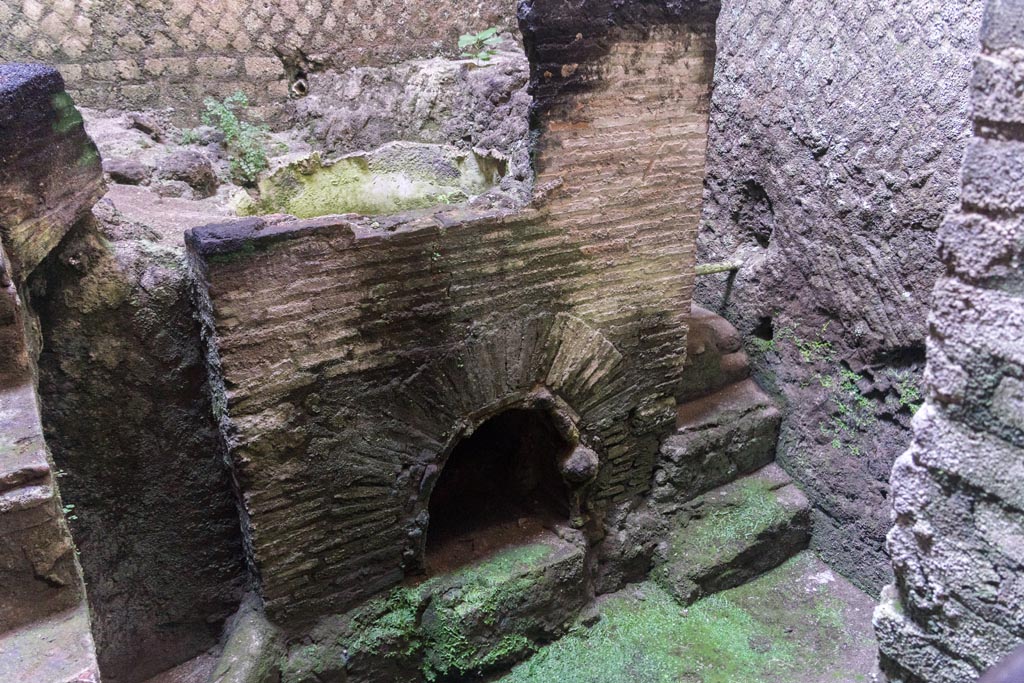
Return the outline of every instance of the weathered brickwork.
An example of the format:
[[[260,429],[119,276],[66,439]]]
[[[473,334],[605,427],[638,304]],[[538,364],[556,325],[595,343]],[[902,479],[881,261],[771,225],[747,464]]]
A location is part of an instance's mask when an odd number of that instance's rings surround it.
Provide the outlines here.
[[[910,440],[910,421],[924,362],[924,343],[931,292],[942,267],[936,255],[936,231],[957,197],[957,170],[970,134],[968,85],[984,0],[727,0],[723,2],[709,137],[707,188],[698,252],[700,261],[737,260],[744,264],[737,273],[700,278],[695,300],[732,321],[748,342],[757,379],[787,402],[778,459],[804,488],[815,506],[814,547],[825,559],[862,588],[876,594],[891,578],[885,550],[890,466]],[[855,389],[839,394],[823,384],[839,387],[847,371],[859,374]],[[859,424],[842,411],[855,400]]]
[[[962,683],[972,681],[1024,639],[1024,592],[1020,579],[1024,572],[1022,464],[1024,460],[1024,212],[1024,182],[1017,169],[1024,135],[1024,102],[1019,87],[1024,61],[1024,1],[990,0],[982,32],[983,53],[978,57],[972,89],[976,135],[965,157],[962,174],[963,192],[961,210],[949,216],[940,232],[940,254],[946,270],[935,289],[931,315],[927,374],[928,401],[915,420],[913,445],[897,461],[892,474],[894,525],[887,540],[897,581],[888,588],[874,617],[884,665],[892,680],[904,683]]]
[[[377,224],[331,217],[306,221],[249,220],[195,229],[188,238],[205,293],[215,364],[224,379],[224,422],[244,503],[249,550],[270,616],[286,621],[337,610],[395,583],[420,562],[429,495],[451,447],[484,419],[514,405],[540,406],[567,418],[602,459],[599,473],[585,493],[591,528],[599,528],[607,502],[632,497],[649,487],[658,443],[671,426],[683,368],[705,147],[708,96],[714,53],[714,3],[658,4],[631,14],[599,2],[569,10],[568,3],[539,2],[524,6],[522,19],[533,70],[538,115],[537,198],[529,209],[474,214],[454,209]]]
[[[67,80],[73,96],[84,106],[134,108],[172,106],[185,114],[199,110],[204,96],[223,96],[242,89],[263,107],[264,117],[273,118],[289,95],[288,75],[275,49],[294,56],[301,52],[316,66],[342,68],[389,63],[403,59],[455,53],[458,34],[497,25],[506,28],[514,27],[515,5],[514,0],[486,0],[469,3],[448,0],[426,3],[400,0],[339,2],[328,0],[221,0],[214,2],[187,0],[0,0],[0,61],[38,61],[56,65]]]

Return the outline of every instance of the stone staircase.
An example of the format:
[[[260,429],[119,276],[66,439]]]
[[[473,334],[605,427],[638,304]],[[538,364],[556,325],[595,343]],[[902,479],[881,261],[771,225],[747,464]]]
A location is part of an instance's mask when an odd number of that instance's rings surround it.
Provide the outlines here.
[[[5,559],[0,565],[0,681],[22,681],[36,683],[94,683],[99,677],[83,585],[43,438],[33,387],[29,377],[0,376],[0,495],[0,554]],[[13,386],[4,386],[9,380]]]
[[[668,541],[660,552],[652,578],[683,604],[690,604],[707,595],[738,586],[778,566],[807,547],[810,535],[810,506],[808,500],[781,468],[773,463],[750,475],[718,488],[692,501],[676,516],[676,523]]]
[[[781,416],[778,406],[749,377],[749,363],[737,332],[725,319],[694,306],[690,330],[688,380],[677,413],[677,432],[664,442],[652,489],[651,506],[667,519],[668,538],[655,549],[652,578],[684,605],[707,595],[736,587],[778,566],[808,547],[810,536],[810,502],[780,467],[773,463]]]

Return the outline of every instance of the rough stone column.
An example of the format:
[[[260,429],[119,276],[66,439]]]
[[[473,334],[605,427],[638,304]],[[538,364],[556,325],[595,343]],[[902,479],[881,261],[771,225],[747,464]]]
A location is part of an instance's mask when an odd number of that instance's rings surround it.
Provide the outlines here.
[[[85,588],[57,488],[56,471],[45,443],[35,388],[35,363],[39,348],[36,322],[25,302],[23,285],[28,276],[96,200],[103,188],[99,157],[56,71],[36,65],[0,65],[0,606],[0,680],[29,680],[43,682],[98,680],[85,600]]]
[[[946,270],[935,289],[928,344],[927,403],[914,420],[915,439],[910,449],[897,460],[892,476],[894,526],[887,537],[897,581],[885,591],[874,618],[884,666],[891,680],[906,683],[963,683],[974,680],[1024,638],[1024,382],[1024,96],[1024,0],[990,0],[982,29],[982,54],[977,58],[972,86],[975,134],[963,164],[961,209],[949,216],[940,232],[940,254]]]

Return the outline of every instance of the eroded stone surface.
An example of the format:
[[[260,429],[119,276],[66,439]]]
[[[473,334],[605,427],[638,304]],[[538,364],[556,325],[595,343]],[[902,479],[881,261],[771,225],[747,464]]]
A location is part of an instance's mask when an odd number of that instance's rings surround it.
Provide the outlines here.
[[[12,386],[0,386],[0,477],[0,595],[0,633],[44,618],[51,614],[73,608],[82,602],[84,594],[74,548],[63,516],[62,503],[48,458],[31,378],[26,376]]]
[[[21,282],[57,244],[75,222],[85,215],[104,191],[98,151],[85,132],[80,114],[64,89],[64,81],[55,70],[40,65],[20,64],[2,64],[0,68],[0,128],[3,132],[3,145],[0,149],[0,236],[12,268],[11,275]]]
[[[698,495],[765,466],[774,459],[781,413],[773,401],[750,379],[731,385],[715,393],[680,405],[677,415],[677,431],[662,444],[651,496],[652,504],[669,514]]]
[[[528,202],[533,179],[529,118],[532,99],[528,91],[529,63],[518,40],[507,34],[488,60],[415,60],[384,67],[360,67],[319,72],[310,76],[311,95],[293,103],[291,116],[308,141],[327,158],[367,152],[395,140],[456,147],[464,156],[472,154],[502,162],[503,170],[493,201],[502,197],[513,206]]]
[[[99,683],[100,679],[90,628],[88,609],[83,599],[79,605],[0,634],[0,679],[8,681],[30,681],[34,683]]]
[[[736,260],[744,262],[738,273],[700,278],[696,301],[728,318],[750,342],[756,377],[786,400],[779,460],[806,489],[816,509],[815,546],[832,564],[864,588],[876,593],[890,577],[884,543],[890,465],[909,441],[911,408],[902,404],[921,377],[931,291],[943,268],[936,255],[936,232],[948,207],[957,200],[957,170],[970,133],[968,87],[984,0],[912,1],[727,0],[723,3],[709,145],[707,193],[699,245],[700,262]],[[869,399],[870,425],[836,426],[844,416],[834,399],[845,400],[820,382],[841,383],[843,369],[861,374],[856,393]],[[806,344],[822,341],[832,346],[831,359],[805,357]]]
[[[140,681],[203,652],[218,641],[221,623],[236,609],[243,577],[239,525],[222,449],[207,394],[198,325],[193,316],[181,231],[190,219],[210,220],[217,213],[203,213],[203,203],[157,198],[143,188],[117,186],[95,209],[96,217],[80,224],[34,276],[35,306],[40,316],[44,347],[40,362],[39,391],[48,438],[56,463],[68,474],[59,481],[77,517],[72,523],[93,607],[93,627],[105,681]]]
[[[652,581],[636,585],[600,599],[595,612],[587,616],[568,636],[547,647],[507,675],[496,679],[508,683],[660,683],[664,681],[699,681],[715,683],[871,683],[876,672],[876,646],[871,631],[872,599],[833,571],[810,552],[805,552],[778,568],[745,585],[705,599],[684,608]]]
[[[0,678],[51,683],[99,680],[81,571],[64,515],[73,516],[73,505],[63,503],[56,484],[60,472],[53,465],[44,438],[35,388],[35,365],[41,344],[38,321],[27,303],[26,279],[82,214],[88,211],[102,184],[98,154],[81,127],[81,118],[63,89],[63,82],[53,70],[41,66],[0,65],[0,342],[4,343],[0,355]]]
[[[914,443],[897,461],[892,471],[893,525],[887,540],[897,578],[874,615],[884,668],[891,681],[941,683],[973,680],[1024,641],[1024,595],[1019,578],[1024,570],[1022,498],[1018,471],[1024,452],[1024,424],[1021,420],[1021,377],[1024,372],[1024,302],[1022,206],[1018,200],[1024,180],[1016,170],[1022,118],[1010,107],[992,108],[992,92],[1008,92],[1006,80],[1024,61],[1024,27],[1018,20],[1019,2],[990,1],[981,39],[985,48],[973,86],[980,105],[975,111],[976,140],[965,157],[963,172],[964,194],[961,209],[949,217],[940,235],[940,253],[948,272],[936,285],[930,324],[926,404],[914,421]],[[997,75],[989,70],[992,61],[1015,65]]]
[[[230,4],[216,7],[192,0],[177,0],[159,5],[47,2],[0,1],[0,61],[42,61],[57,65],[84,104],[97,107],[176,107],[178,117],[185,117],[207,96],[221,97],[242,88],[260,105],[266,118],[280,120],[290,94],[301,92],[293,85],[318,69],[388,64],[406,59],[458,54],[458,35],[494,26],[515,30],[515,3],[511,0],[484,0],[470,4],[448,0],[416,4],[401,0],[341,5],[323,0],[230,0]]]
[[[710,492],[684,507],[669,521],[669,532],[664,549],[659,549],[653,578],[682,604],[689,604],[704,596],[742,584],[759,574],[774,568],[807,547],[810,535],[810,512],[808,500],[781,468],[773,464],[763,468],[756,473]]]
[[[416,586],[398,588],[352,612],[320,621],[310,632],[307,644],[297,643],[290,648],[282,673],[282,683],[303,683],[339,679],[373,683],[431,680],[459,680],[510,665],[565,632],[588,598],[582,534],[573,543],[547,533],[520,546],[510,548],[450,574],[434,577]]]

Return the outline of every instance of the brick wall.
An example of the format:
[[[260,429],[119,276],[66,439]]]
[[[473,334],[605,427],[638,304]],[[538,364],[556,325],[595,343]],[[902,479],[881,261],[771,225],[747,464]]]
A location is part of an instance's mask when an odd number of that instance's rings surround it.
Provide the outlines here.
[[[654,3],[632,16],[599,1],[577,8],[553,0],[526,5],[523,20],[538,106],[537,201],[528,209],[477,214],[452,209],[392,223],[389,230],[336,217],[279,223],[249,220],[192,230],[189,240],[203,287],[215,364],[224,379],[224,421],[244,502],[249,549],[271,617],[288,622],[343,608],[396,582],[420,561],[430,489],[455,442],[483,420],[511,405],[540,405],[567,414],[601,459],[600,473],[587,494],[592,525],[598,527],[608,502],[636,496],[648,487],[660,437],[674,424],[674,406],[683,368],[706,140],[707,106],[714,55],[714,3]]]
[[[457,35],[495,25],[514,28],[515,4],[512,0],[409,2],[402,0],[356,0],[348,3],[329,0],[127,0],[0,0],[0,61],[38,61],[56,66],[68,82],[69,90],[80,105],[101,108],[176,107],[184,113],[198,110],[205,95],[221,97],[241,88],[262,106],[260,113],[272,119],[288,96],[288,81],[274,49],[299,50],[324,65],[340,68],[388,63],[404,59],[456,52]]]

